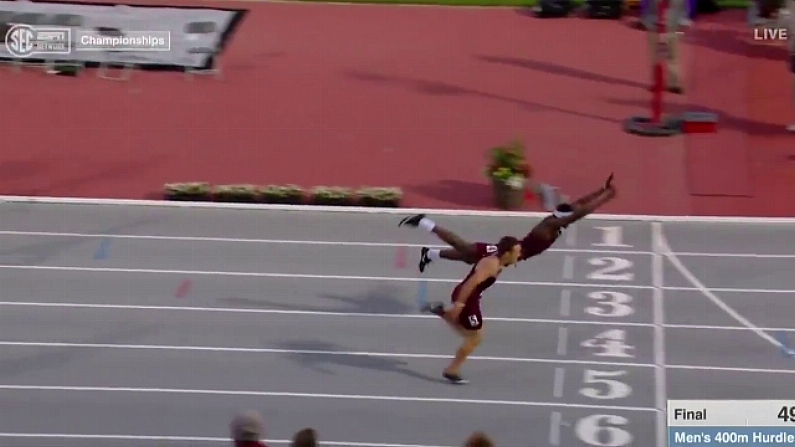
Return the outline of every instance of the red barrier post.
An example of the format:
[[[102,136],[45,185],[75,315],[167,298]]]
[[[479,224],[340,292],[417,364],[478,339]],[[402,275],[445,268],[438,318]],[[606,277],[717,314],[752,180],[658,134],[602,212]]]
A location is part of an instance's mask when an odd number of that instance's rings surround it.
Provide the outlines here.
[[[657,40],[657,47],[656,62],[654,68],[654,83],[651,102],[651,122],[655,124],[660,124],[662,119],[662,106],[663,94],[666,82],[665,77],[665,64],[667,63],[668,53],[666,34],[667,30],[666,22],[667,18],[666,15],[669,8],[669,0],[658,0],[657,11],[657,22],[656,26]]]
[[[663,119],[663,95],[667,89],[666,72],[669,52],[667,35],[669,31],[667,26],[671,0],[657,0],[656,5],[652,6],[656,8],[657,23],[649,26],[647,32],[650,37],[649,40],[654,59],[652,69],[653,84],[651,90],[652,95],[651,102],[651,117],[633,116],[623,122],[624,131],[637,135],[656,137],[666,137],[681,134],[684,128],[683,123],[694,118],[693,114],[685,114],[685,118]],[[712,116],[708,117],[696,117],[704,121],[715,122],[716,118]]]

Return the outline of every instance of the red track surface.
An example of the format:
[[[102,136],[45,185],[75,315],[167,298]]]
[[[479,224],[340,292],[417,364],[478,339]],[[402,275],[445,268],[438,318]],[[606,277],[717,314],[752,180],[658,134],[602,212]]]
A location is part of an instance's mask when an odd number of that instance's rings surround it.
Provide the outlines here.
[[[129,84],[100,80],[91,72],[79,78],[48,77],[32,70],[20,75],[3,68],[0,79],[0,194],[133,198],[151,197],[166,182],[205,181],[216,183],[295,183],[303,185],[400,186],[406,190],[406,206],[487,209],[491,206],[490,188],[482,173],[486,148],[519,137],[525,140],[539,176],[574,194],[596,187],[610,171],[615,171],[621,195],[607,211],[625,213],[795,216],[795,203],[777,199],[795,186],[794,139],[783,132],[787,114],[785,50],[751,44],[742,13],[703,17],[685,50],[691,66],[687,108],[682,99],[668,109],[710,109],[720,113],[719,135],[648,140],[622,133],[619,122],[631,115],[646,115],[648,68],[644,35],[618,22],[577,19],[537,20],[512,10],[223,2],[223,6],[251,10],[224,55],[225,81],[188,80],[180,74],[136,73]]]

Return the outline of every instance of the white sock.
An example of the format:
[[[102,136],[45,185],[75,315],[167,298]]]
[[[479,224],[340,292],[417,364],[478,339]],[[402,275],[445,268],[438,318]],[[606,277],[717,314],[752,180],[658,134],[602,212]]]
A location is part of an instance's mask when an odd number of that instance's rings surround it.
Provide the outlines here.
[[[432,249],[428,251],[428,258],[433,261],[434,260],[439,260],[440,258],[440,254],[441,250],[437,249]]]
[[[433,231],[436,225],[432,220],[426,218],[422,218],[419,223],[419,227],[429,232]]]

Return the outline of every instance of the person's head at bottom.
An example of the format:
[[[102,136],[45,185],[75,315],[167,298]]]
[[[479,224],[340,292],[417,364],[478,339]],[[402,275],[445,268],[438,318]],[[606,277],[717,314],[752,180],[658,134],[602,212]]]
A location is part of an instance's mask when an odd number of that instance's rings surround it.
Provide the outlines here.
[[[499,258],[501,266],[509,266],[517,263],[521,254],[521,249],[520,242],[516,237],[510,236],[503,236],[497,244],[497,255]]]
[[[304,428],[296,433],[293,437],[291,447],[318,447],[317,433],[314,429],[310,428]]]
[[[257,411],[249,410],[235,416],[230,424],[230,435],[234,443],[234,447],[261,447],[265,445],[260,441],[263,434],[263,420],[261,415]]]
[[[494,443],[492,441],[485,433],[481,432],[475,432],[468,438],[466,442],[465,447],[494,447]]]

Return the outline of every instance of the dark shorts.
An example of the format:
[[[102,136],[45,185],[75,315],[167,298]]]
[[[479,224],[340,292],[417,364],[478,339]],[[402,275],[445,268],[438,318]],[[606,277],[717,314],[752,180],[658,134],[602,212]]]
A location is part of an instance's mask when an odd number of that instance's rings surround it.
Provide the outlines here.
[[[464,329],[473,331],[476,330],[480,330],[483,326],[483,319],[479,301],[464,307],[458,318],[458,322]]]

